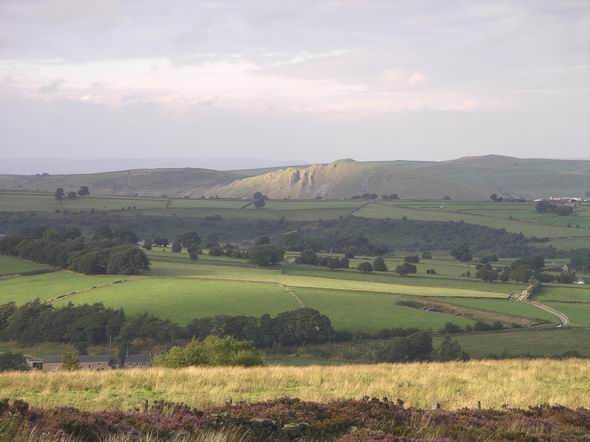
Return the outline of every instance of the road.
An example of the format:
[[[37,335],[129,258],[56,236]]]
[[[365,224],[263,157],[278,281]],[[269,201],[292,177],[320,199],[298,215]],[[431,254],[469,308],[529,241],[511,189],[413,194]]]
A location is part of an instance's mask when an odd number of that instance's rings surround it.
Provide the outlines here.
[[[516,292],[510,295],[510,299],[520,302],[526,303],[545,311],[555,316],[560,320],[560,324],[555,327],[559,328],[564,327],[570,322],[568,317],[563,313],[553,308],[541,303],[537,301],[533,301],[529,300],[530,293],[533,286],[531,285],[521,292],[517,293]]]

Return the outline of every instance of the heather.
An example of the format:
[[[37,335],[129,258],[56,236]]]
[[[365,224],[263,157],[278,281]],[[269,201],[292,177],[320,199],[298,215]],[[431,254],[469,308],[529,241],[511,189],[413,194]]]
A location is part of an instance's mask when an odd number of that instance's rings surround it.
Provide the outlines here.
[[[0,439],[5,440],[85,441],[148,440],[200,440],[287,441],[291,440],[396,441],[539,441],[586,440],[590,427],[590,410],[582,408],[574,409],[558,406],[543,405],[526,409],[464,409],[449,411],[441,409],[428,410],[405,407],[404,401],[364,397],[358,400],[344,399],[322,403],[285,398],[255,403],[244,402],[199,410],[184,405],[157,401],[134,410],[85,412],[69,407],[46,409],[30,408],[26,402],[0,402]]]

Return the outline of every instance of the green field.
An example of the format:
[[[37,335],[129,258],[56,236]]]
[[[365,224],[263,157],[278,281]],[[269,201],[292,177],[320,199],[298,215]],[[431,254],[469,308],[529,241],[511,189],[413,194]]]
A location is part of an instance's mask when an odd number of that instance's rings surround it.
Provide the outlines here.
[[[208,216],[219,215],[229,219],[278,219],[282,217],[292,220],[327,220],[349,215],[381,219],[385,218],[433,221],[459,221],[495,228],[503,228],[511,232],[522,233],[528,236],[549,237],[554,241],[566,242],[575,237],[585,244],[590,242],[590,205],[583,205],[577,209],[575,216],[561,216],[537,213],[532,203],[503,203],[483,202],[402,200],[397,201],[365,200],[269,200],[263,210],[257,210],[244,199],[212,199],[95,195],[57,202],[51,193],[17,192],[0,192],[0,212],[52,212],[58,209],[77,211],[99,210],[116,211],[133,207],[148,214],[203,218]]]
[[[583,286],[558,284],[544,284],[542,289],[538,295],[538,299],[543,302],[546,301],[562,301],[585,302],[590,302],[590,285]]]
[[[74,292],[78,293],[90,290],[94,290],[101,286],[114,284],[117,281],[121,281],[130,279],[130,277],[124,276],[89,276],[66,271],[55,272],[38,275],[24,276],[16,276],[0,280],[0,304],[11,302],[15,302],[19,304],[31,301],[37,298],[43,301],[50,301],[62,296],[72,296]]]
[[[590,326],[590,303],[566,302],[546,302],[546,305],[555,309],[567,315],[572,325],[577,326]]]
[[[504,351],[513,356],[529,353],[533,355],[545,355],[550,356],[568,351],[578,351],[582,356],[590,357],[590,328],[578,327],[558,328],[542,330],[522,330],[487,333],[478,333],[459,335],[452,337],[459,342],[462,348],[475,358],[483,358],[491,354],[501,355]],[[439,343],[441,338],[436,338],[435,343]]]
[[[107,306],[122,307],[130,316],[146,312],[181,323],[186,323],[197,317],[225,314],[259,316],[265,313],[274,314],[304,306],[316,309],[330,317],[338,330],[373,332],[382,328],[401,327],[415,327],[425,329],[439,329],[446,321],[464,325],[474,321],[460,316],[424,311],[397,305],[397,300],[424,296],[448,299],[452,297],[490,299],[508,297],[507,286],[444,276],[427,278],[418,276],[400,277],[390,273],[365,275],[355,270],[333,271],[322,268],[307,270],[308,266],[285,265],[272,268],[260,268],[249,264],[244,260],[202,255],[198,262],[191,262],[185,252],[174,254],[168,251],[154,250],[149,252],[153,270],[144,275],[131,277],[103,276],[88,276],[62,271],[42,275],[10,277],[0,281],[0,303],[13,301],[23,303],[37,298],[57,304],[102,302]]]
[[[0,276],[5,275],[17,274],[31,272],[46,270],[50,270],[51,268],[43,264],[40,264],[29,261],[24,260],[13,257],[5,256],[0,255]]]
[[[71,302],[78,303],[88,303],[103,302],[106,306],[121,307],[130,315],[136,315],[146,311],[182,324],[186,324],[195,318],[222,314],[260,316],[265,313],[274,314],[299,307],[295,298],[280,286],[273,284],[193,279],[155,278],[148,277],[128,281],[124,284],[107,286],[73,296],[61,299],[59,303]]]
[[[463,306],[502,314],[529,318],[535,320],[537,319],[552,322],[558,322],[555,316],[530,304],[522,303],[509,300],[483,299],[469,299],[447,298],[443,300],[450,304]]]
[[[457,316],[433,312],[428,312],[407,307],[396,305],[397,301],[408,298],[401,296],[375,293],[347,292],[328,290],[302,289],[295,289],[294,292],[306,307],[311,307],[327,315],[332,321],[335,327],[340,330],[376,332],[381,329],[395,327],[428,329],[439,330],[447,321],[462,325],[470,324],[474,321]]]

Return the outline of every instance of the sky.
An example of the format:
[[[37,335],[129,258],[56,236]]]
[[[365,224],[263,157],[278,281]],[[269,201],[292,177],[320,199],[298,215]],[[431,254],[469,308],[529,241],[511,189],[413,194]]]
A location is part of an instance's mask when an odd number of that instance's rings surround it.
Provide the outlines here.
[[[94,160],[169,161],[194,166],[225,158],[233,164],[327,162],[341,158],[364,160],[443,160],[490,153],[523,157],[590,158],[590,0],[453,1],[327,0],[174,0],[137,0],[88,2],[76,0],[0,0],[0,172],[3,157],[5,165],[50,158],[90,163]]]

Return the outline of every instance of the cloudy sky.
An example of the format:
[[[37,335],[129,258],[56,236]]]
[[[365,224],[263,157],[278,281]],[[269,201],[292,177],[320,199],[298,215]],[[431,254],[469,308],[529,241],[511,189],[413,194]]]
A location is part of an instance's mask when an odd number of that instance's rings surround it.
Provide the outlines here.
[[[82,159],[107,158],[258,158],[273,161],[329,161],[337,158],[438,160],[491,153],[528,157],[590,158],[590,0],[437,1],[343,0],[239,0],[217,1],[191,0],[103,0],[96,2],[73,0],[0,0],[0,159],[46,157]]]

